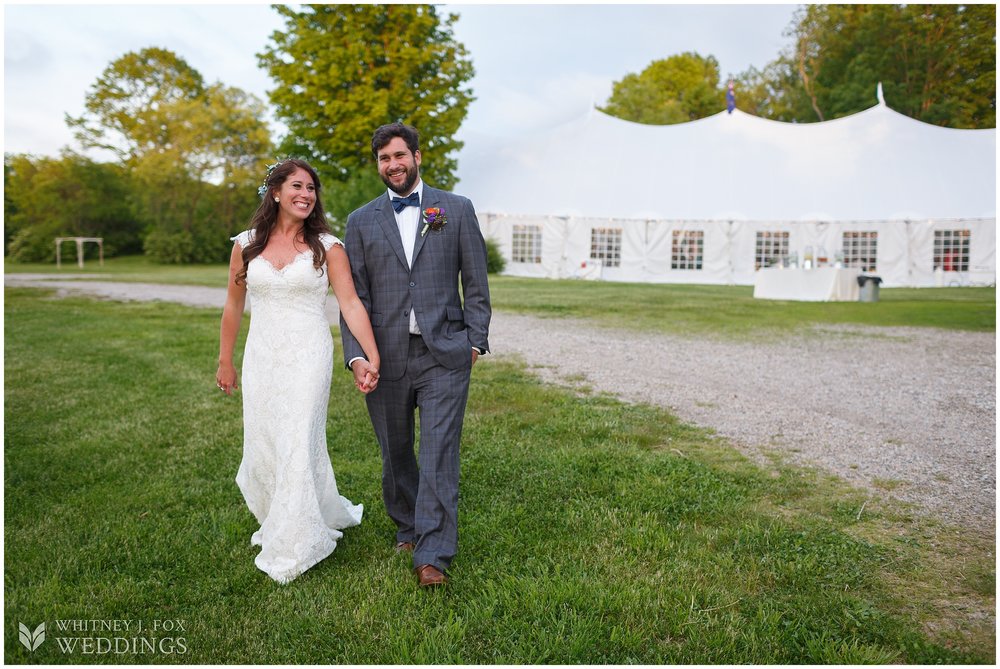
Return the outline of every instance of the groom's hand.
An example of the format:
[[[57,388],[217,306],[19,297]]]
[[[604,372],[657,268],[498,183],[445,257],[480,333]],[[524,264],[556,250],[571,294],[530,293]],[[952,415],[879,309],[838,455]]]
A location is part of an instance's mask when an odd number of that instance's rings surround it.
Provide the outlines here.
[[[367,372],[366,372],[362,390],[366,394],[374,390],[378,383],[379,376],[377,371],[371,366]]]
[[[472,350],[472,365],[473,367],[476,363],[480,354],[478,350],[474,348]]]
[[[353,362],[351,368],[354,375],[355,385],[359,391],[366,394],[374,390],[377,385],[378,379],[378,371],[367,360],[359,359]]]

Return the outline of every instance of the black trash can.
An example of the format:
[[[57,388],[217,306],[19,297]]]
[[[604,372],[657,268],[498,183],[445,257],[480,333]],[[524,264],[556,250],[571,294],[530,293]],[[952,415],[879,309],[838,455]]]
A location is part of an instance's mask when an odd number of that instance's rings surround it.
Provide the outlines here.
[[[881,278],[877,276],[863,274],[858,276],[857,280],[860,288],[859,302],[877,302],[879,299],[879,286],[882,282]]]

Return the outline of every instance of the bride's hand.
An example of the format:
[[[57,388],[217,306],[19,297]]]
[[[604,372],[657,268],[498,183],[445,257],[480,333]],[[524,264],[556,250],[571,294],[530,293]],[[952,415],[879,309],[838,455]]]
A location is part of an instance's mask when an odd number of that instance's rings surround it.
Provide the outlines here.
[[[235,368],[231,365],[220,364],[216,376],[217,388],[221,390],[227,395],[232,395],[232,391],[238,389],[237,376]]]

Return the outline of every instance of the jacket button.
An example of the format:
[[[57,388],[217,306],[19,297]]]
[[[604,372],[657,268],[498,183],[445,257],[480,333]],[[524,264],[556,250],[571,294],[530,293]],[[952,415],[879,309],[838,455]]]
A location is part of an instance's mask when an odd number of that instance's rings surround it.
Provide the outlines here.
[[[409,285],[411,287],[415,287],[415,282],[410,282]]]
[[[408,311],[405,311],[404,309],[403,315],[404,317],[408,317]]]

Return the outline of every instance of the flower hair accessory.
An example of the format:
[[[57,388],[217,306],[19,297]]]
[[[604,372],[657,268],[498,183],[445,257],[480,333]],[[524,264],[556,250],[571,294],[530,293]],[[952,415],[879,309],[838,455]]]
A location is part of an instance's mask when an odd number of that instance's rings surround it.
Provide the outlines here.
[[[423,211],[424,226],[421,232],[421,238],[430,230],[439,231],[447,224],[447,219],[443,210],[439,208],[433,207],[431,208],[425,208]]]
[[[263,183],[259,186],[257,190],[259,197],[263,198],[267,193],[268,188],[267,183],[271,175],[277,167],[279,167],[286,160],[282,159],[266,167],[266,174]]]

